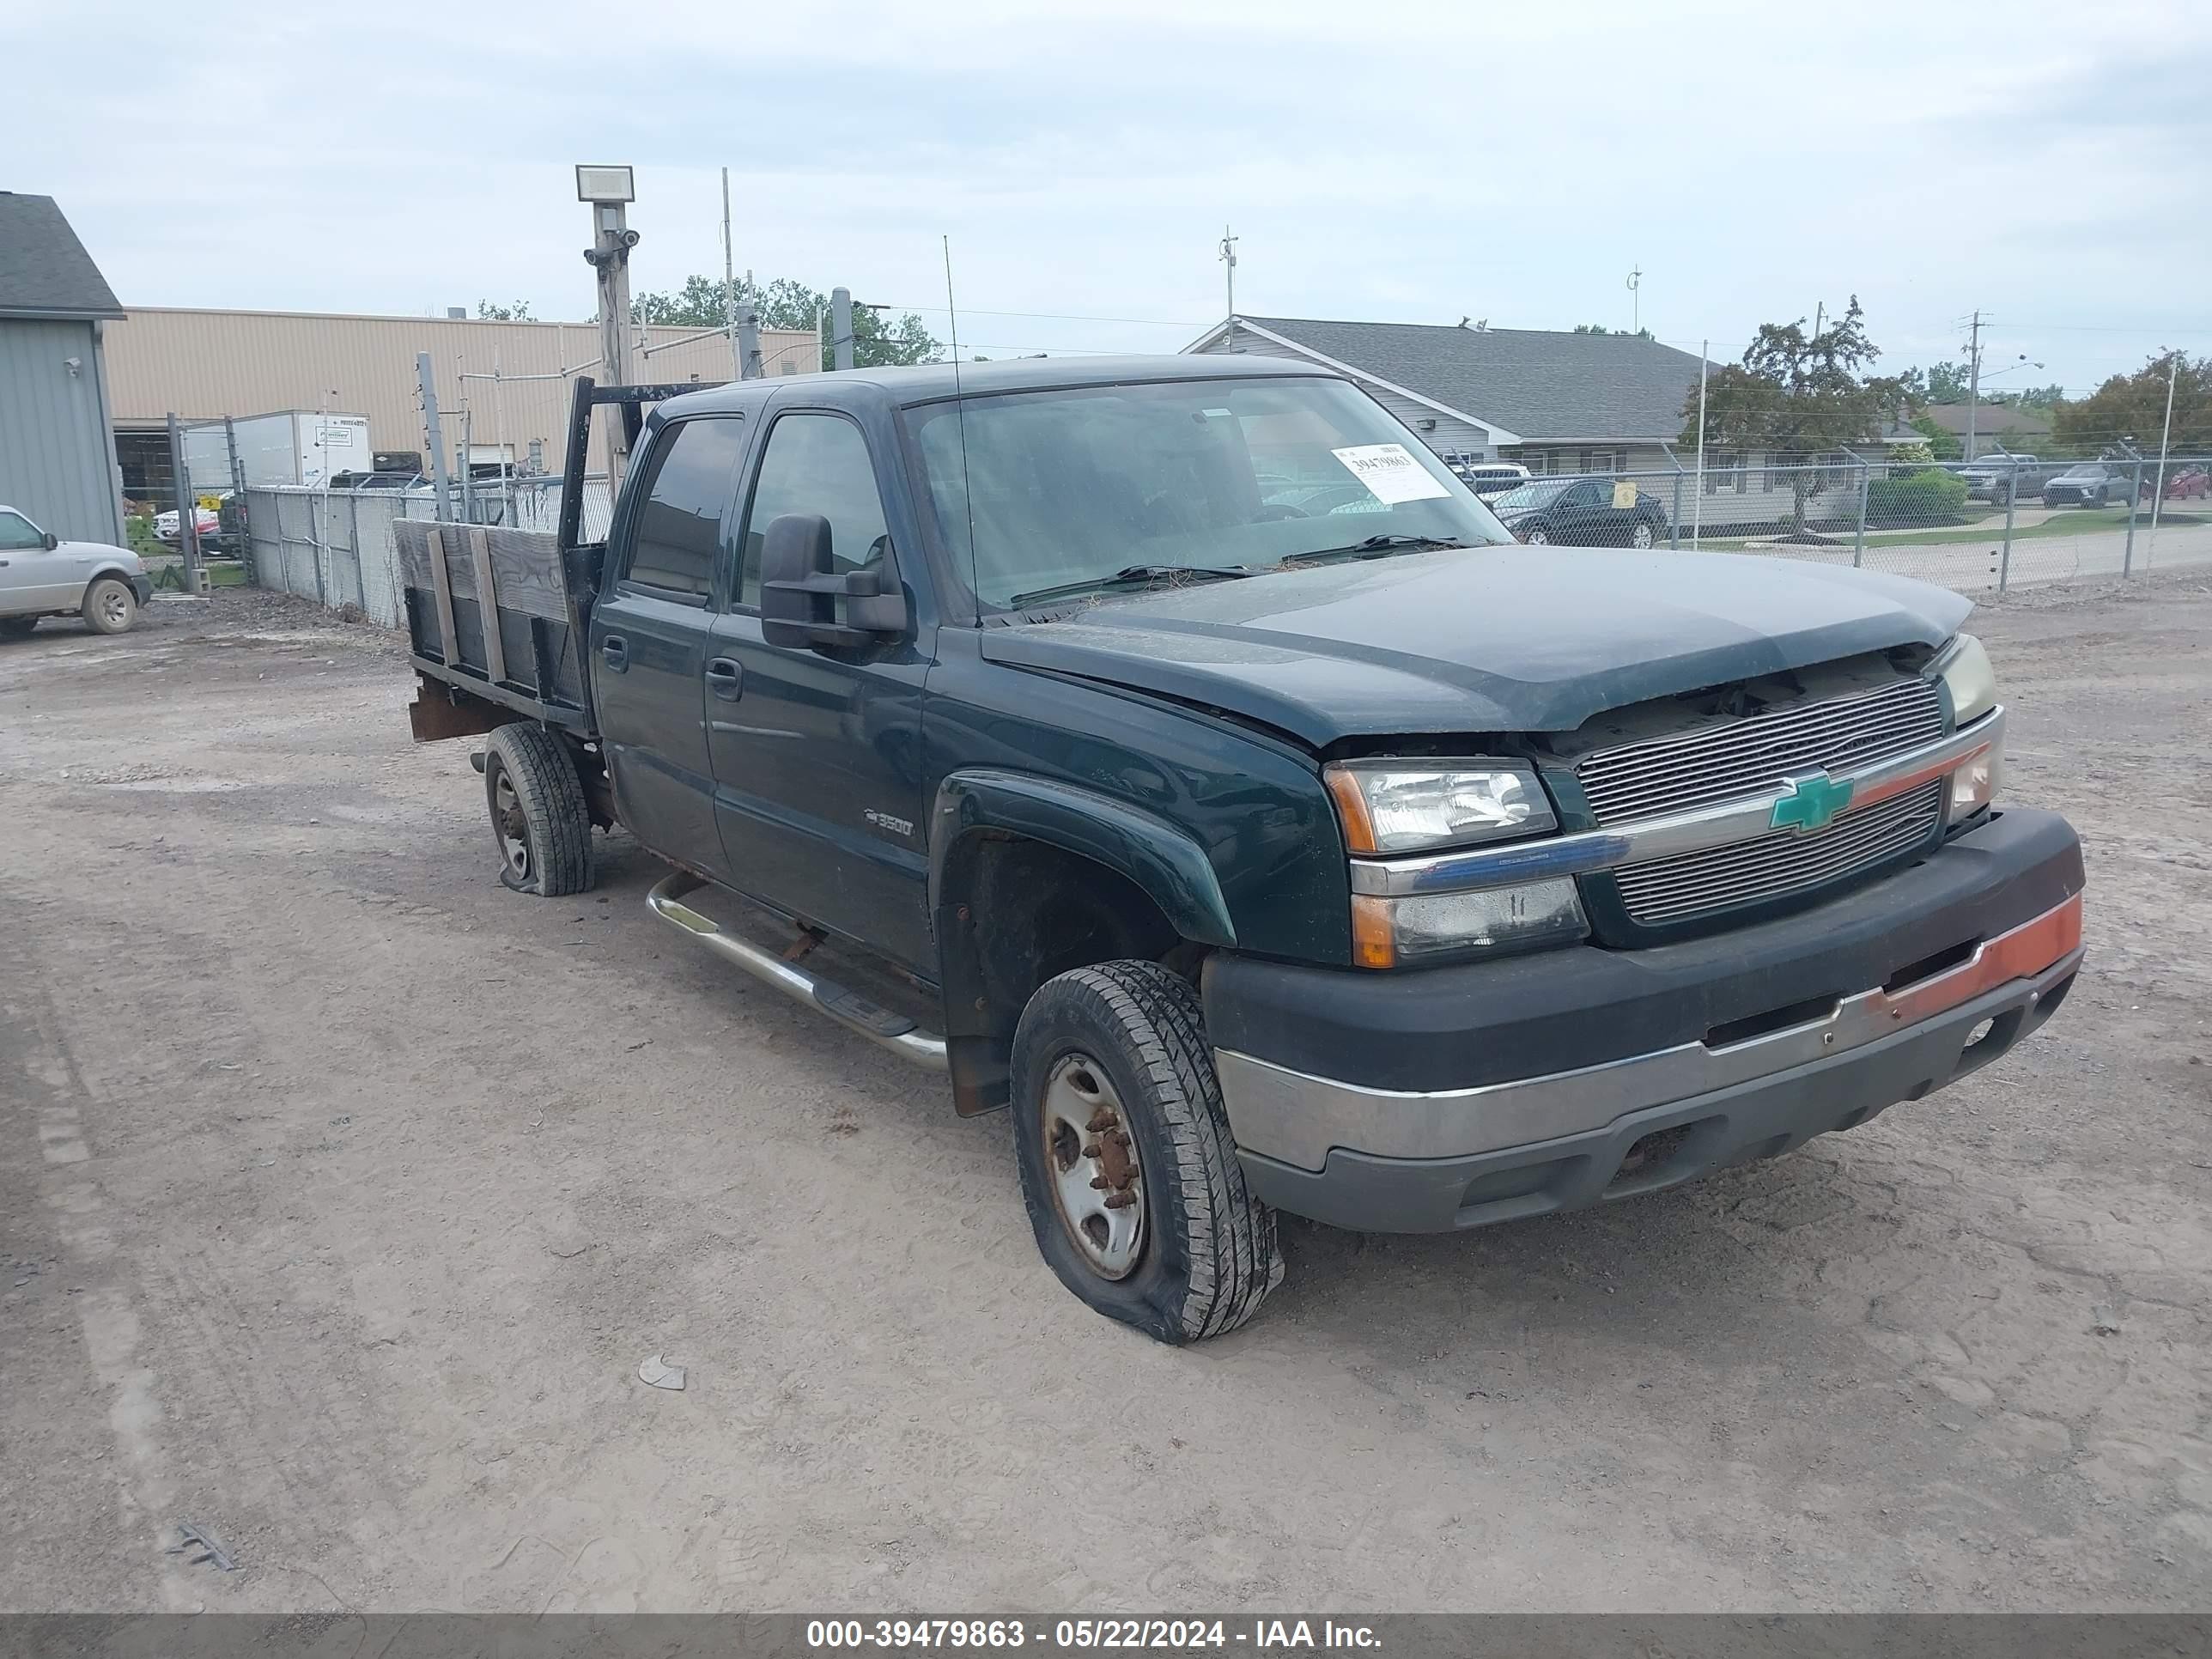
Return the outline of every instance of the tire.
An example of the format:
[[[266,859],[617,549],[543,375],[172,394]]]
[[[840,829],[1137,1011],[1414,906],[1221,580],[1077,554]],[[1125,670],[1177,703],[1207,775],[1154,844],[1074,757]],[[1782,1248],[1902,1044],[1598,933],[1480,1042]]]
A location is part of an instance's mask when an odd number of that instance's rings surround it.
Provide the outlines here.
[[[18,639],[28,637],[35,629],[40,619],[37,616],[0,617],[0,639]]]
[[[501,880],[511,890],[547,896],[564,896],[589,890],[595,877],[590,819],[576,767],[563,742],[543,726],[520,723],[498,726],[488,741],[483,773],[488,807],[502,854]]]
[[[1639,550],[1649,550],[1656,544],[1656,534],[1655,528],[1648,520],[1638,520],[1632,528],[1630,535],[1630,545]]]
[[[1012,1079],[1017,1167],[1038,1249],[1063,1285],[1095,1310],[1174,1346],[1218,1335],[1243,1325],[1283,1276],[1274,1213],[1248,1193],[1219,1091],[1197,994],[1186,980],[1152,962],[1122,960],[1070,971],[1047,981],[1027,1002],[1014,1036]],[[1102,1249],[1097,1228],[1086,1245],[1077,1235],[1085,1220],[1134,1230]],[[1094,1100],[1112,1122],[1094,1115],[1079,1133],[1065,1116],[1047,1124],[1070,1104],[1086,1113]],[[1094,1210],[1082,1220],[1068,1218],[1071,1201]],[[1111,1199],[1134,1194],[1134,1203],[1114,1212]],[[1116,1156],[1108,1143],[1118,1136],[1127,1150]],[[1087,1194],[1103,1184],[1107,1195],[1093,1201]]]
[[[1525,544],[1540,545],[1547,545],[1551,544],[1552,538],[1549,530],[1545,526],[1540,525],[1533,527],[1521,538]]]
[[[135,594],[126,584],[112,577],[96,579],[88,586],[81,606],[81,615],[87,626],[96,633],[112,635],[127,631],[136,622],[139,610]]]

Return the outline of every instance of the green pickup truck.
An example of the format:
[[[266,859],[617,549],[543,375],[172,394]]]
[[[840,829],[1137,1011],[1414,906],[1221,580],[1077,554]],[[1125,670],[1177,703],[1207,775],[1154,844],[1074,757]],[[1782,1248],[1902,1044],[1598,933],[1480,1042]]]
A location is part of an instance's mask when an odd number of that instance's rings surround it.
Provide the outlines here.
[[[1997,802],[2006,714],[1962,598],[1898,577],[1774,558],[1519,545],[1463,482],[1348,380],[1287,361],[1186,356],[933,366],[685,387],[577,387],[562,532],[550,536],[449,524],[402,526],[418,738],[489,736],[477,759],[507,884],[558,896],[593,881],[593,830],[621,828],[673,867],[647,902],[698,944],[949,1083],[960,1113],[1011,1109],[1018,1178],[1044,1260],[1091,1306],[1170,1343],[1217,1335],[1244,1322],[1281,1277],[1276,1210],[1351,1229],[1444,1231],[1630,1198],[1856,1127],[2000,1056],[2058,1007],[2081,963],[2081,850],[2062,817]],[[635,451],[604,543],[579,535],[585,441],[600,409],[623,421]],[[733,909],[781,917],[781,938],[749,935]]]

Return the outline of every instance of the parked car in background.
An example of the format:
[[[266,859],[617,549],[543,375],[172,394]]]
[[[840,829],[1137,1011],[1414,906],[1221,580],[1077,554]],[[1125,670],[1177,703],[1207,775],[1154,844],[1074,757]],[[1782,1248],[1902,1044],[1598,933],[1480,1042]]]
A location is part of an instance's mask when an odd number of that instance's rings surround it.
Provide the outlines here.
[[[219,510],[195,505],[195,520],[198,537],[204,545],[221,533]],[[154,532],[157,540],[174,544],[179,541],[179,513],[173,508],[155,516]]]
[[[95,633],[118,634],[133,626],[140,607],[150,599],[151,586],[143,559],[125,549],[108,544],[62,540],[15,508],[0,504],[0,640],[29,635],[43,617],[77,614]]]
[[[2072,465],[2046,481],[2040,494],[2045,506],[2103,506],[2111,502],[2132,501],[2135,490],[2132,469],[2106,462],[2085,462]]]
[[[1608,477],[1579,476],[1534,479],[1490,501],[1488,506],[1518,541],[1535,544],[1653,546],[1669,534],[1667,516],[1654,497],[1635,489],[1632,505],[1617,505],[1615,486]]]
[[[2061,469],[2061,463],[2042,464],[2033,455],[2006,453],[1981,458],[1960,469],[1960,475],[1967,483],[1969,500],[1982,499],[2001,505],[2016,498],[2039,495],[2049,480]]]
[[[1488,501],[1515,489],[1529,481],[1531,476],[1525,465],[1513,462],[1481,462],[1453,465],[1451,470],[1480,498]]]
[[[2166,500],[2204,498],[2212,494],[2212,475],[2201,466],[2183,467],[2169,474],[2164,493]]]

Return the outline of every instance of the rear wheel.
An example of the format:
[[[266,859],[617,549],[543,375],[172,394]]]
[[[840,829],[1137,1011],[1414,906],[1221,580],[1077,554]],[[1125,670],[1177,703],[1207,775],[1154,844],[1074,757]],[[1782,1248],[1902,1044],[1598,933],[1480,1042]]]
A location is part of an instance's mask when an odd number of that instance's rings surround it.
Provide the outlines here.
[[[1648,520],[1638,520],[1632,529],[1630,539],[1632,545],[1638,549],[1650,549],[1656,542],[1655,528]]]
[[[1537,526],[1530,528],[1520,538],[1527,544],[1549,544],[1552,540],[1551,533],[1546,526]]]
[[[514,890],[552,896],[586,891],[595,879],[590,819],[576,766],[565,744],[544,726],[511,723],[495,729],[487,744],[483,770],[489,809],[503,856],[500,879]]]
[[[101,578],[88,585],[80,611],[88,627],[102,635],[117,635],[130,629],[137,617],[138,606],[135,594],[126,584],[112,578]]]
[[[1018,1170],[1038,1249],[1063,1285],[1093,1309],[1166,1343],[1180,1344],[1223,1334],[1245,1322],[1282,1276],[1273,1212],[1249,1195],[1238,1163],[1194,989],[1182,977],[1152,962],[1123,960],[1073,970],[1050,980],[1029,1000],[1015,1033],[1012,1085]]]

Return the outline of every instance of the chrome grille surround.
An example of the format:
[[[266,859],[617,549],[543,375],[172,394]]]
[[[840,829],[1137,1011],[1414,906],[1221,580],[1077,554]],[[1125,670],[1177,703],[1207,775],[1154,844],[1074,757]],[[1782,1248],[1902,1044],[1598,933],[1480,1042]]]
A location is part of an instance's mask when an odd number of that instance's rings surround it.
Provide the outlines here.
[[[1941,738],[1945,720],[1938,686],[1933,679],[1900,678],[1875,689],[1791,706],[1680,732],[1626,744],[1584,757],[1573,769],[1600,826],[1686,811],[1759,793],[1793,774],[1820,769],[1839,772]]]
[[[1881,686],[1599,751],[1579,762],[1575,771],[1596,822],[1606,827],[1705,807],[1759,793],[1795,775],[1815,771],[1845,772],[1942,738],[1945,716],[1937,684],[1930,679],[1901,678]],[[1638,927],[1664,927],[1810,890],[1888,861],[1929,842],[1941,823],[1945,785],[1938,780],[1884,800],[1846,811],[1816,832],[1783,830],[1736,842],[1622,866],[1613,872],[1626,916]]]
[[[1626,913],[1639,926],[1657,927],[1677,923],[1729,907],[1768,900],[1816,887],[1859,870],[1879,865],[1925,844],[1933,836],[1942,812],[1946,781],[1939,779],[1887,800],[1841,814],[1824,829],[1806,836],[1788,830],[1741,842],[1620,867],[1613,872]]]

